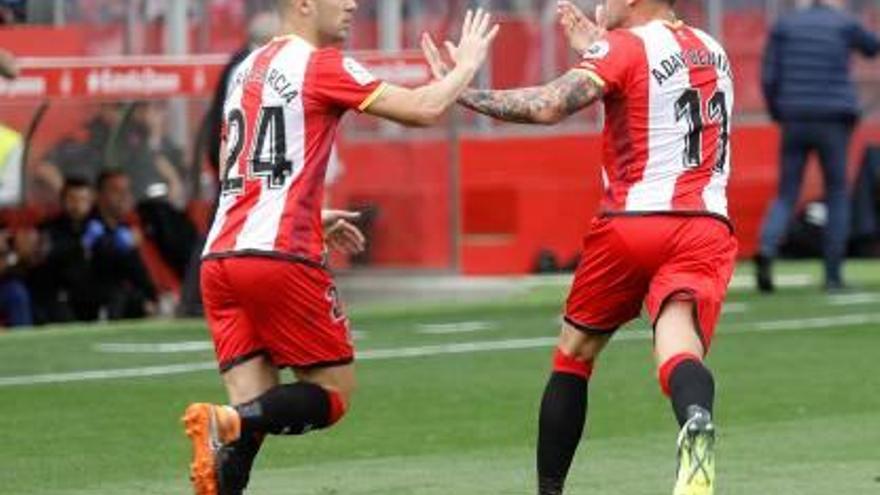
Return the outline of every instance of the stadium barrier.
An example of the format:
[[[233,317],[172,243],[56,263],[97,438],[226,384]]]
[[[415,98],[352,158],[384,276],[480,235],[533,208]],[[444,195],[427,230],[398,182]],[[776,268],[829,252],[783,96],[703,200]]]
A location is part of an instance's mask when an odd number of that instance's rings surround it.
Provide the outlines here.
[[[533,269],[541,251],[550,251],[563,266],[574,259],[599,200],[600,134],[569,128],[525,135],[508,127],[476,129],[457,114],[438,130],[409,130],[380,125],[374,119],[361,116],[349,119],[340,138],[339,154],[342,170],[327,189],[333,206],[365,209],[370,212],[371,249],[366,257],[353,261],[354,266],[457,271],[472,274],[525,273]],[[128,104],[139,101],[179,102],[180,112],[168,128],[182,132],[171,136],[186,154],[182,172],[187,182],[185,203],[203,231],[215,187],[199,146],[198,131],[226,56],[203,55],[181,58],[174,57],[23,59],[23,76],[17,81],[0,83],[0,103],[3,125],[22,134],[25,150],[20,192],[3,213],[7,223],[32,223],[52,211],[55,197],[36,187],[34,175],[52,148],[65,139],[75,139],[102,104]],[[731,187],[731,210],[741,241],[743,257],[753,253],[762,216],[776,186],[778,133],[769,123],[737,123],[732,137],[734,177]],[[428,81],[429,73],[417,51],[393,55],[372,52],[355,54],[381,78],[411,86]],[[880,142],[880,127],[872,120],[859,131],[852,154],[853,177],[866,142]],[[817,170],[810,170],[806,197],[816,197],[821,191]]]

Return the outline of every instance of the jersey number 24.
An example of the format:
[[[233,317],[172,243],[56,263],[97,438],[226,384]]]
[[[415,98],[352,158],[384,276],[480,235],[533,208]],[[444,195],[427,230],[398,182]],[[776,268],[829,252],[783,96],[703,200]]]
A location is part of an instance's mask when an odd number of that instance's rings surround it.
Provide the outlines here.
[[[247,179],[265,178],[267,187],[271,189],[283,187],[293,172],[293,163],[287,159],[286,133],[283,106],[262,107],[258,121],[255,145],[252,145],[252,153],[248,160]],[[238,194],[243,190],[245,178],[237,173],[239,160],[245,147],[245,136],[253,130],[247,129],[244,113],[239,109],[230,110],[227,120],[227,140],[229,153],[224,166],[224,177],[221,188],[223,194]]]

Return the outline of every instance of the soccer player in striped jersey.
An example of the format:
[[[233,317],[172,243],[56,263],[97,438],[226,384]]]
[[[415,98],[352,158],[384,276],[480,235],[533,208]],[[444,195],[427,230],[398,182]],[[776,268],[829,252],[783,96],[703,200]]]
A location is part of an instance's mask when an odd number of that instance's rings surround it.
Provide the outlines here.
[[[233,71],[224,107],[221,159],[222,193],[215,219],[208,236],[201,269],[203,304],[231,406],[198,403],[188,406],[183,419],[193,447],[191,478],[196,495],[242,494],[247,484],[252,464],[265,435],[298,435],[333,425],[346,413],[354,386],[354,354],[347,318],[338,302],[338,293],[325,263],[325,244],[335,244],[347,250],[360,250],[363,240],[344,212],[321,212],[324,178],[340,118],[351,109],[412,126],[434,125],[469,85],[482,64],[498,31],[485,11],[467,12],[456,52],[457,67],[442,78],[421,88],[407,89],[380,81],[354,59],[344,56],[336,46],[347,38],[358,3],[354,0],[277,0],[285,34],[253,52]],[[282,384],[279,371],[290,367],[298,381]]]
[[[589,380],[599,354],[619,327],[638,316],[644,304],[655,331],[654,350],[661,389],[669,396],[679,425],[679,467],[674,495],[712,495],[714,488],[714,380],[703,359],[708,352],[734,265],[738,245],[728,219],[726,189],[730,171],[730,117],[733,106],[733,84],[730,64],[722,47],[707,34],[678,20],[673,11],[674,0],[607,0],[599,7],[595,24],[568,2],[560,3],[561,21],[574,45],[583,50],[583,60],[566,74],[545,86],[505,91],[466,90],[459,103],[477,112],[510,122],[553,124],[600,100],[605,106],[603,177],[605,188],[601,211],[584,240],[582,256],[567,303],[564,323],[540,410],[537,462],[539,495],[560,495],[585,424]],[[449,71],[432,40],[426,36],[422,46],[438,78]]]

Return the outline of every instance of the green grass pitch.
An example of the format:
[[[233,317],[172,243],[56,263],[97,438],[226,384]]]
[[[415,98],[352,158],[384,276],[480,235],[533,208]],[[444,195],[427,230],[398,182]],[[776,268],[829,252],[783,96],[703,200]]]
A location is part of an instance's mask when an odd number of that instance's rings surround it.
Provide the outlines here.
[[[257,464],[251,493],[319,495],[477,495],[534,493],[533,452],[538,404],[549,367],[550,351],[566,286],[550,283],[511,299],[486,303],[428,308],[356,308],[351,314],[365,358],[358,363],[359,389],[352,409],[339,428],[298,438],[270,438]],[[859,262],[848,267],[859,293],[829,297],[819,291],[817,264],[791,264],[781,267],[793,281],[811,277],[813,285],[784,289],[772,297],[760,297],[748,289],[734,288],[709,361],[718,381],[719,495],[864,495],[880,493],[880,264]],[[187,493],[188,448],[177,419],[189,401],[224,401],[218,377],[212,366],[204,323],[193,321],[66,328],[0,335],[0,495],[162,495]],[[621,333],[602,358],[591,385],[589,429],[570,474],[568,494],[649,495],[671,493],[676,432],[672,415],[654,380],[647,323],[639,320]],[[88,379],[82,372],[174,372],[155,376]],[[176,348],[153,344],[184,343]],[[739,273],[748,280],[748,266]]]

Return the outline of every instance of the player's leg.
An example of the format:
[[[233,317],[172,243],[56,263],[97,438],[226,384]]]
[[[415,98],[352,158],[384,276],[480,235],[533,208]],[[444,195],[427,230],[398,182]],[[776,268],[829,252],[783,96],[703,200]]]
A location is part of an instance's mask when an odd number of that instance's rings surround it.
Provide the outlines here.
[[[219,279],[234,285],[234,293],[243,308],[244,317],[268,356],[236,363],[224,376],[235,407],[211,408],[220,431],[232,431],[230,435],[221,435],[226,446],[219,450],[221,454],[243,440],[258,448],[260,439],[266,435],[299,435],[334,425],[345,412],[348,397],[354,385],[353,351],[347,319],[340,308],[332,278],[326,270],[301,264],[262,258],[238,258],[226,262],[226,277]],[[288,384],[278,384],[277,368],[297,368],[300,381]],[[250,467],[245,456],[234,463],[245,474]],[[221,475],[227,471],[222,463],[219,470]]]
[[[230,403],[235,409],[256,399],[278,385],[280,380],[279,372],[266,355],[259,355],[226,371],[223,377]],[[259,432],[245,431],[239,428],[239,437],[225,445],[220,451],[218,457],[218,475],[219,485],[229,493],[238,493],[247,487],[254,461],[262,445],[265,435]]]
[[[212,260],[203,262],[201,274],[203,298],[208,322],[212,335],[223,379],[229,395],[231,406],[196,403],[188,407],[183,419],[193,447],[193,460],[190,474],[197,495],[231,494],[241,493],[248,481],[251,466],[262,441],[260,436],[242,435],[237,412],[232,406],[252,400],[278,383],[278,372],[268,359],[264,344],[260,339],[231,281],[228,267],[229,261]]]
[[[812,146],[803,124],[788,122],[783,127],[780,170],[777,196],[765,218],[761,234],[759,252],[756,258],[756,276],[758,288],[763,292],[772,292],[774,288],[772,276],[772,260],[777,256],[778,248],[786,232],[799,196],[808,154]]]
[[[658,375],[662,389],[670,398],[673,410],[680,427],[689,419],[688,410],[694,406],[701,408],[711,414],[714,403],[714,380],[711,373],[703,363],[704,349],[695,318],[696,312],[695,302],[691,296],[685,293],[672,296],[664,306],[655,324],[655,358],[657,365]]]
[[[714,377],[703,361],[712,340],[728,285],[734,269],[737,244],[728,227],[719,221],[709,218],[669,219],[680,224],[669,244],[677,246],[677,250],[663,262],[652,280],[646,305],[654,323],[655,335],[655,354],[661,388],[669,398],[681,431],[679,438],[679,469],[674,495],[711,495],[714,491],[714,447],[715,429],[712,419],[715,394]]]
[[[332,426],[342,418],[354,386],[354,367],[350,364],[295,372],[300,381],[288,384],[279,384],[277,368],[266,358],[261,356],[235,366],[224,373],[224,378],[233,406],[225,406],[206,404],[193,404],[187,412],[188,425],[206,425],[213,432],[215,476],[217,480],[217,492],[203,488],[196,494],[240,494],[247,486],[253,461],[266,435],[300,435]]]
[[[615,330],[624,323],[638,316],[647,287],[647,278],[631,258],[631,251],[623,243],[623,237],[618,231],[622,220],[601,219],[594,222],[589,233],[585,239],[581,262],[576,273],[566,307],[565,323],[553,359],[553,369],[546,386],[541,404],[537,458],[539,495],[558,495],[562,493],[567,476],[586,423],[589,383],[595,360],[610,339]]]
[[[538,495],[562,495],[566,478],[583,433],[587,415],[589,382],[595,361],[610,339],[612,333],[592,333],[577,329],[564,323],[558,345],[554,352],[552,370],[543,394],[539,416],[539,429],[537,453]]]
[[[350,364],[295,372],[299,380],[293,383],[276,385],[252,400],[238,405],[234,408],[240,420],[241,435],[300,435],[313,431],[327,428],[338,422],[346,411],[349,398],[354,386],[354,367]]]
[[[681,431],[678,440],[678,473],[673,495],[711,495],[714,491],[714,457],[715,427],[712,421],[712,413],[714,404],[715,384],[712,373],[703,363],[704,350],[696,317],[696,305],[694,301],[673,296],[664,306],[655,326],[656,336],[655,353],[661,387],[669,397]]]

